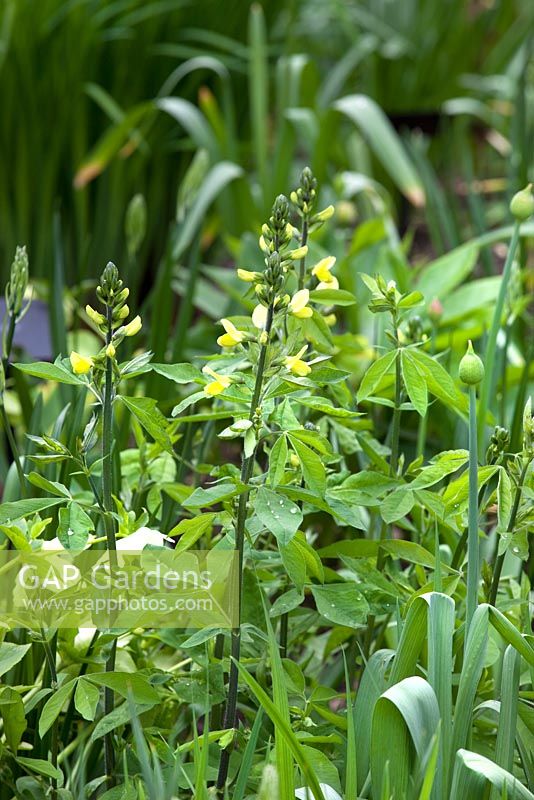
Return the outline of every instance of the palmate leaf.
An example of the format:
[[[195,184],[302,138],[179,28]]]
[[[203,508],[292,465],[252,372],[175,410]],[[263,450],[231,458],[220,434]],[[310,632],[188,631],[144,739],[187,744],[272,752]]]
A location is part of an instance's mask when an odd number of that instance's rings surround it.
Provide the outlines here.
[[[382,356],[369,367],[362,380],[357,395],[358,404],[368,397],[372,395],[379,385],[383,377],[392,370],[393,366],[398,354],[398,350],[392,350]]]

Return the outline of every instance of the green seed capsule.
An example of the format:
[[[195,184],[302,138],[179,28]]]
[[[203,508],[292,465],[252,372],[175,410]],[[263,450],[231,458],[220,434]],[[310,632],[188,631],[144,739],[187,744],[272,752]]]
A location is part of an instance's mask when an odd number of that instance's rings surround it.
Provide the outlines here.
[[[481,382],[484,377],[485,372],[483,363],[479,356],[474,352],[471,340],[469,340],[467,352],[461,360],[459,367],[459,376],[462,382],[468,385],[475,385]]]
[[[510,211],[517,221],[524,221],[534,214],[534,197],[532,193],[532,184],[528,184],[526,188],[516,193],[512,199],[510,205]]]

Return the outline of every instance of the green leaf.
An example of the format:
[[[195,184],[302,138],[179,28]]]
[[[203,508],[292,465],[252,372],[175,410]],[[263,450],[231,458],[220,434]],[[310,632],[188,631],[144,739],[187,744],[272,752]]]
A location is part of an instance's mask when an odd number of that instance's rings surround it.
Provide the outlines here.
[[[80,377],[74,374],[67,366],[68,360],[62,361],[58,358],[54,364],[47,362],[18,363],[12,364],[15,368],[24,373],[45,380],[51,380],[59,383],[73,385],[87,385],[85,381]]]
[[[315,775],[309,764],[301,745],[290,725],[282,715],[280,711],[257,681],[247,673],[246,669],[237,661],[237,667],[243,680],[247,684],[262,706],[274,724],[293,755],[303,774],[305,781],[312,791],[314,800],[326,800]]]
[[[6,524],[24,517],[32,516],[34,514],[63,502],[65,500],[53,498],[35,498],[3,503],[0,506],[0,524]]]
[[[79,679],[74,696],[75,707],[84,719],[90,721],[94,720],[98,703],[100,698],[100,690],[95,686],[88,679],[83,677]]]
[[[385,374],[391,370],[398,354],[398,350],[392,350],[382,356],[371,365],[365,374],[360,385],[357,395],[357,401],[360,403],[375,392]]]
[[[1,676],[8,672],[10,669],[21,661],[31,647],[31,644],[20,645],[4,641],[0,645],[0,676]]]
[[[94,742],[116,728],[131,723],[132,715],[131,709],[128,703],[123,703],[114,708],[114,710],[99,720],[91,735],[90,741]],[[144,704],[138,704],[134,707],[138,715],[146,711],[154,707],[155,702]]]
[[[401,141],[387,117],[377,103],[369,97],[359,94],[354,94],[343,97],[334,103],[334,108],[347,116],[363,134],[372,150],[386,171],[398,187],[415,206],[425,206],[425,195],[422,183]]]
[[[289,433],[289,438],[292,446],[299,458],[305,482],[309,489],[323,498],[326,486],[326,473],[325,468],[319,456],[315,453],[307,446]]]
[[[283,434],[278,437],[273,446],[269,455],[269,466],[268,473],[270,485],[274,488],[282,481],[284,474],[288,456],[288,449],[286,436]]]
[[[344,583],[329,584],[322,586],[310,586],[311,590],[320,614],[330,621],[336,624],[349,627],[357,627],[366,620],[369,613],[369,606],[365,598],[354,582],[348,581]]]
[[[272,533],[280,544],[287,545],[291,540],[302,523],[303,516],[299,507],[285,496],[274,492],[262,486],[258,491],[254,507],[255,513],[264,526]]]
[[[443,256],[423,267],[416,282],[417,289],[430,301],[437,297],[441,301],[470,275],[475,265],[480,247],[470,243],[456,248]]]
[[[160,446],[164,450],[172,454],[173,450],[172,444],[167,431],[168,424],[166,419],[159,409],[155,400],[151,398],[139,397],[128,397],[121,395],[121,399],[124,404],[135,417],[143,428]]]
[[[432,461],[430,465],[422,469],[419,474],[409,486],[412,490],[425,488],[434,485],[448,475],[453,473],[465,465],[468,459],[468,451],[461,449],[444,451],[437,455]]]
[[[294,401],[301,405],[315,410],[331,417],[343,419],[354,418],[362,416],[362,412],[352,411],[344,408],[336,407],[329,398],[309,396],[310,397],[295,397]]]
[[[15,550],[19,550],[28,552],[32,552],[32,547],[26,535],[23,530],[15,525],[12,526],[0,525],[0,530],[11,542]]]
[[[310,300],[315,303],[327,305],[349,306],[355,304],[356,300],[355,296],[350,292],[344,290],[332,289],[319,289],[310,292]]]
[[[412,358],[410,350],[401,350],[401,360],[402,374],[406,390],[411,401],[419,415],[424,417],[426,413],[428,405],[428,392],[425,378],[420,369],[418,369],[417,362]]]
[[[424,300],[423,294],[419,291],[413,291],[404,296],[398,303],[398,307],[402,309],[408,309],[416,306],[421,304]]]
[[[211,528],[216,515],[212,513],[208,513],[196,517],[192,519],[187,519],[180,521],[167,535],[173,538],[177,536],[180,537],[174,550],[174,554],[179,554],[188,550]]]
[[[420,349],[412,349],[411,354],[412,358],[416,361],[418,368],[425,378],[428,390],[448,407],[458,413],[467,413],[468,405],[467,397],[458,388],[448,373],[439,362]]]
[[[11,687],[3,687],[0,691],[0,712],[2,716],[4,727],[4,731],[7,743],[12,752],[16,753],[26,728],[26,723],[24,705],[20,693]]]
[[[385,771],[389,764],[390,786],[388,796],[399,798],[406,796],[412,771],[413,750],[416,758],[415,775],[425,772],[426,762],[429,754],[428,745],[439,732],[440,716],[438,704],[432,687],[424,680],[416,675],[405,679],[385,691],[377,701],[374,711],[372,725],[371,756],[371,774],[373,797],[381,797]]]
[[[415,500],[414,493],[407,488],[400,488],[387,496],[382,502],[380,509],[383,520],[388,524],[400,519],[410,512],[414,504]]]
[[[512,505],[512,488],[510,479],[505,469],[501,468],[499,472],[499,480],[497,489],[498,511],[498,523],[497,532],[501,534],[508,531]]]
[[[183,506],[188,509],[197,509],[212,506],[229,499],[246,491],[247,487],[241,484],[239,486],[232,482],[228,481],[224,481],[211,486],[206,489],[199,487],[183,502]]]
[[[54,768],[50,762],[45,760],[22,757],[18,756],[17,759],[17,763],[30,771],[49,778],[60,781],[64,778],[60,769]]]
[[[105,672],[103,673],[91,673],[86,679],[100,686],[104,686],[109,688],[126,698],[131,694],[134,702],[149,704],[159,702],[159,696],[156,690],[148,681],[145,677],[137,673],[111,672]]]
[[[62,709],[70,697],[74,689],[77,679],[73,679],[66,682],[51,695],[43,707],[39,720],[39,736],[42,738],[52,726],[55,721],[58,717]]]
[[[30,472],[27,476],[28,481],[33,485],[57,497],[66,498],[70,499],[71,497],[69,490],[61,483],[54,481],[50,481],[43,476],[36,472]]]
[[[83,550],[88,541],[89,535],[94,529],[94,523],[86,512],[75,502],[72,502],[59,510],[59,516],[58,537],[63,547],[68,550]]]
[[[204,383],[204,377],[199,369],[193,365],[188,363],[180,363],[178,364],[152,364],[152,369],[159,374],[179,384],[186,384],[194,382],[200,382]]]
[[[500,798],[509,798],[509,800],[534,800],[534,794],[525,787],[510,773],[483,755],[463,749],[459,749],[456,756],[450,797],[456,800],[483,800],[488,797],[487,788],[489,783],[495,787],[500,794]]]

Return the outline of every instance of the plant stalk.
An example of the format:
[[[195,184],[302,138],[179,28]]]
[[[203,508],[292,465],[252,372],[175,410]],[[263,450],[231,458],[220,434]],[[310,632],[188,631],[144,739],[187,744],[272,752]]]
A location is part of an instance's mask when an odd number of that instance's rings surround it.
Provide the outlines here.
[[[235,728],[237,724],[238,665],[240,658],[241,634],[242,594],[245,527],[249,492],[245,491],[239,498],[238,509],[236,523],[235,546],[238,552],[238,624],[231,632],[231,661],[228,688],[228,694],[223,725],[225,729]],[[265,331],[267,335],[267,342],[261,346],[257,369],[256,378],[248,419],[252,420],[260,399],[263,383],[264,372],[274,312],[274,307],[272,303],[268,309]],[[231,752],[231,745],[221,752],[217,782],[217,789],[220,794],[226,783]],[[243,484],[248,484],[252,475],[255,457],[255,451],[249,456],[243,458],[240,478]]]
[[[305,264],[306,260],[306,256],[304,256],[300,261],[299,279],[298,288],[300,291],[304,288],[306,273]],[[308,220],[307,216],[303,216],[303,221],[301,239],[301,246],[305,246],[307,244],[308,236]]]
[[[507,529],[507,533],[513,532],[521,499],[523,486],[530,462],[529,458],[525,458],[518,484],[515,491],[514,500]],[[494,566],[491,585],[488,600],[491,605],[495,606],[497,597],[499,583],[506,552],[498,556],[498,545],[499,539],[497,539],[497,554],[494,560]]]
[[[495,381],[495,358],[498,334],[500,329],[503,311],[511,275],[512,267],[520,236],[520,222],[516,221],[513,231],[504,267],[498,296],[490,329],[488,335],[484,359],[485,369],[485,376],[481,384],[478,423],[478,431],[480,451],[479,458],[483,458],[485,443],[486,417],[489,406],[489,399],[494,395]]]
[[[106,360],[106,366],[103,405],[102,451],[102,500],[105,512],[104,518],[107,547],[112,567],[116,565],[116,541],[114,524],[112,514],[113,501],[112,496],[112,480],[113,408],[113,368],[112,359],[108,356]],[[104,762],[107,788],[111,789],[115,784],[114,768],[115,764],[112,733],[108,732],[104,738]],[[104,712],[107,716],[114,708],[114,694],[112,688],[104,687]],[[116,649],[116,638],[111,645],[110,654],[106,662],[106,672],[113,672],[115,667]],[[110,344],[112,336],[112,310],[111,306],[106,306],[107,325],[106,345]]]
[[[467,583],[466,631],[464,641],[467,647],[468,634],[471,621],[478,604],[479,560],[478,513],[478,466],[477,425],[476,390],[475,385],[469,385],[469,496],[468,519],[468,548]]]

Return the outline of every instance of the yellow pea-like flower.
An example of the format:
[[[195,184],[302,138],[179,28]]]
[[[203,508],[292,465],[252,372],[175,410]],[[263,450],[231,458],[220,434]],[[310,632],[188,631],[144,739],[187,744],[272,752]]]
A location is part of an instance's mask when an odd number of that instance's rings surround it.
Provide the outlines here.
[[[92,369],[93,365],[93,359],[90,357],[85,357],[81,355],[75,351],[72,351],[70,355],[70,362],[74,373],[78,375],[86,374]]]
[[[133,319],[122,329],[122,333],[126,336],[132,336],[138,333],[142,327],[142,323],[139,315]]]
[[[339,287],[339,282],[335,276],[330,276],[330,281],[322,281],[317,285],[316,290],[337,290]]]
[[[284,363],[288,371],[294,375],[300,377],[304,377],[311,372],[311,367],[301,359],[307,349],[307,344],[294,356],[289,356],[285,358]]]
[[[308,305],[309,301],[309,291],[306,289],[302,289],[295,293],[289,302],[288,307],[291,314],[298,318],[303,319],[311,317],[313,313],[312,308]]]
[[[86,305],[86,312],[89,318],[97,325],[101,325],[106,322],[105,316],[97,311],[89,305]]]
[[[306,256],[308,252],[308,247],[309,246],[305,245],[300,247],[293,250],[289,253],[289,257],[293,260],[298,260]]]
[[[336,261],[335,257],[330,256],[322,259],[313,267],[312,274],[321,282],[329,283],[336,280],[331,274],[331,271],[334,266]]]
[[[315,221],[322,222],[326,221],[332,217],[335,211],[334,206],[330,205],[315,215]]]
[[[203,373],[211,376],[214,380],[205,385],[203,391],[206,396],[211,397],[219,395],[227,388],[231,385],[231,379],[227,376],[222,375],[216,372],[207,365],[202,369]]]
[[[240,280],[250,283],[258,281],[262,275],[256,272],[238,268],[237,271],[237,275]]]
[[[265,329],[267,322],[268,310],[264,305],[259,304],[254,310],[252,314],[252,321],[255,327],[261,330]]]
[[[229,319],[221,319],[221,323],[225,330],[225,334],[218,337],[217,342],[221,347],[233,347],[243,341],[245,334],[237,329]]]

